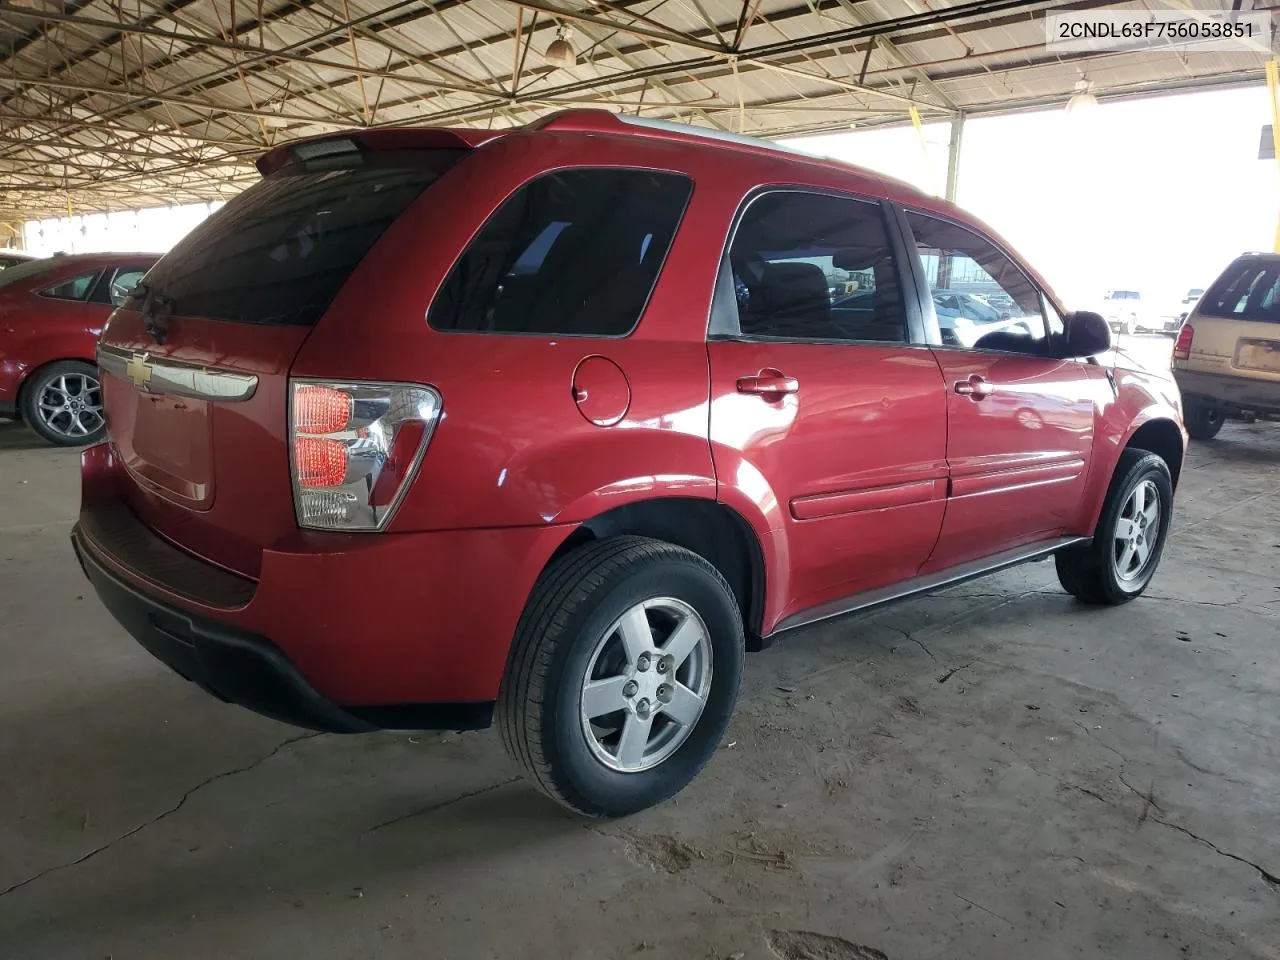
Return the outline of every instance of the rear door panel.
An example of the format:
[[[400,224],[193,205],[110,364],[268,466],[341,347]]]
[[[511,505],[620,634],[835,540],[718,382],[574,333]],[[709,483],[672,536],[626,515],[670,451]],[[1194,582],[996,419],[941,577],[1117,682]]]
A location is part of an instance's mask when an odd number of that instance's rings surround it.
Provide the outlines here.
[[[928,350],[906,346],[888,346],[716,341],[709,344],[712,395],[711,440],[717,475],[749,488],[757,475],[775,502],[788,541],[791,602],[787,614],[838,597],[912,577],[935,544],[942,519],[946,492],[946,413],[938,367]],[[737,381],[771,367],[798,381],[798,392],[774,400],[738,392]]]

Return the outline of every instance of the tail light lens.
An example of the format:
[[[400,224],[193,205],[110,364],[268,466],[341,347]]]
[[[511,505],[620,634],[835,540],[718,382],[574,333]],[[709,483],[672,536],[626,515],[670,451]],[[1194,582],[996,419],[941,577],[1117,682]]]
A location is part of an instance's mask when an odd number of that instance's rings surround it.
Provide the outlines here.
[[[433,388],[411,384],[379,383],[340,383],[291,380],[290,415],[290,439],[295,510],[299,526],[315,529],[359,531],[378,531],[388,525],[418,468],[441,410],[441,397]]]
[[[1181,328],[1174,346],[1172,356],[1174,360],[1185,360],[1189,359],[1190,351],[1194,336],[1194,329],[1188,321]]]

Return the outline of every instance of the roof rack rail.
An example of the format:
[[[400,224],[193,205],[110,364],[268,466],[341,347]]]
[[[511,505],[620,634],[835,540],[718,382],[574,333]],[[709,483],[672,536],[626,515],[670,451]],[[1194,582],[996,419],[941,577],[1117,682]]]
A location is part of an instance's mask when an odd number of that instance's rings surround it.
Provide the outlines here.
[[[606,132],[623,132],[627,126],[696,139],[737,144],[741,146],[813,159],[823,159],[805,151],[764,139],[672,121],[646,118],[591,108],[584,108],[561,111],[529,124],[530,129],[549,130],[561,129]]]

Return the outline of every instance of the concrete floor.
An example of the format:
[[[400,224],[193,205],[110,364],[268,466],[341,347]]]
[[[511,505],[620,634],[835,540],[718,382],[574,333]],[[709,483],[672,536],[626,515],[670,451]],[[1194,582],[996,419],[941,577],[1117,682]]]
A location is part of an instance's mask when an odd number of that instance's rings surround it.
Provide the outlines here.
[[[740,960],[920,960],[963,957],[1280,958],[1280,424],[1229,425],[1213,444],[1192,444],[1166,560],[1147,597],[1117,610],[1082,609],[1059,590],[1050,564],[1039,563],[855,620],[813,629],[749,660],[741,705],[725,745],[699,779],[674,802],[621,822],[584,823],[560,811],[519,780],[494,734],[316,736],[217,703],[155,663],[109,620],[84,582],[65,538],[77,503],[76,453],[46,449],[14,424],[0,427],[0,958],[17,958],[660,958]]]

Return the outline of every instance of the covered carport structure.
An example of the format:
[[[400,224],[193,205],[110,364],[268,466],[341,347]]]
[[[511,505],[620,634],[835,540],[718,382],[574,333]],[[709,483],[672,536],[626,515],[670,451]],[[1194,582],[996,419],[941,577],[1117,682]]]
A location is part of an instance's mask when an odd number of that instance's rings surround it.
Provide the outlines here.
[[[770,137],[906,123],[914,112],[922,122],[1065,103],[1082,77],[1101,99],[1261,81],[1270,42],[1242,43],[1238,52],[1191,53],[1170,47],[1124,52],[1060,54],[1045,47],[1045,14],[1050,11],[1187,10],[1184,0],[1052,3],[1024,0],[560,0],[279,0],[0,0],[0,220],[13,229],[24,219],[227,198],[255,177],[252,159],[272,144],[336,129],[410,124],[509,127],[564,108],[590,106]]]
[[[1229,425],[1213,445],[1191,445],[1178,490],[1176,531],[1151,592],[1105,613],[1083,609],[1059,589],[1051,565],[1031,564],[860,617],[798,632],[749,661],[740,708],[714,761],[679,798],[626,820],[583,822],[542,801],[517,777],[492,733],[320,735],[226,706],[176,678],[112,624],[78,571],[67,537],[81,503],[77,451],[39,446],[19,424],[0,425],[0,958],[264,958],[555,958],[559,960],[941,960],[954,957],[1280,958],[1278,584],[1280,435],[1263,423]],[[418,124],[511,127],[563,108],[593,106],[771,138],[930,122],[951,123],[952,158],[966,117],[1065,105],[1083,80],[1100,100],[1264,82],[1270,42],[1227,51],[1059,54],[1045,48],[1045,13],[1057,10],[1186,10],[1173,0],[1120,3],[1000,0],[466,0],[83,0],[0,0],[0,245],[28,219],[227,199],[256,178],[255,156],[290,139],[355,127]],[[383,584],[353,581],[346,596],[316,596],[316,604],[359,604],[378,629]],[[1212,203],[1211,188],[1172,203]]]

